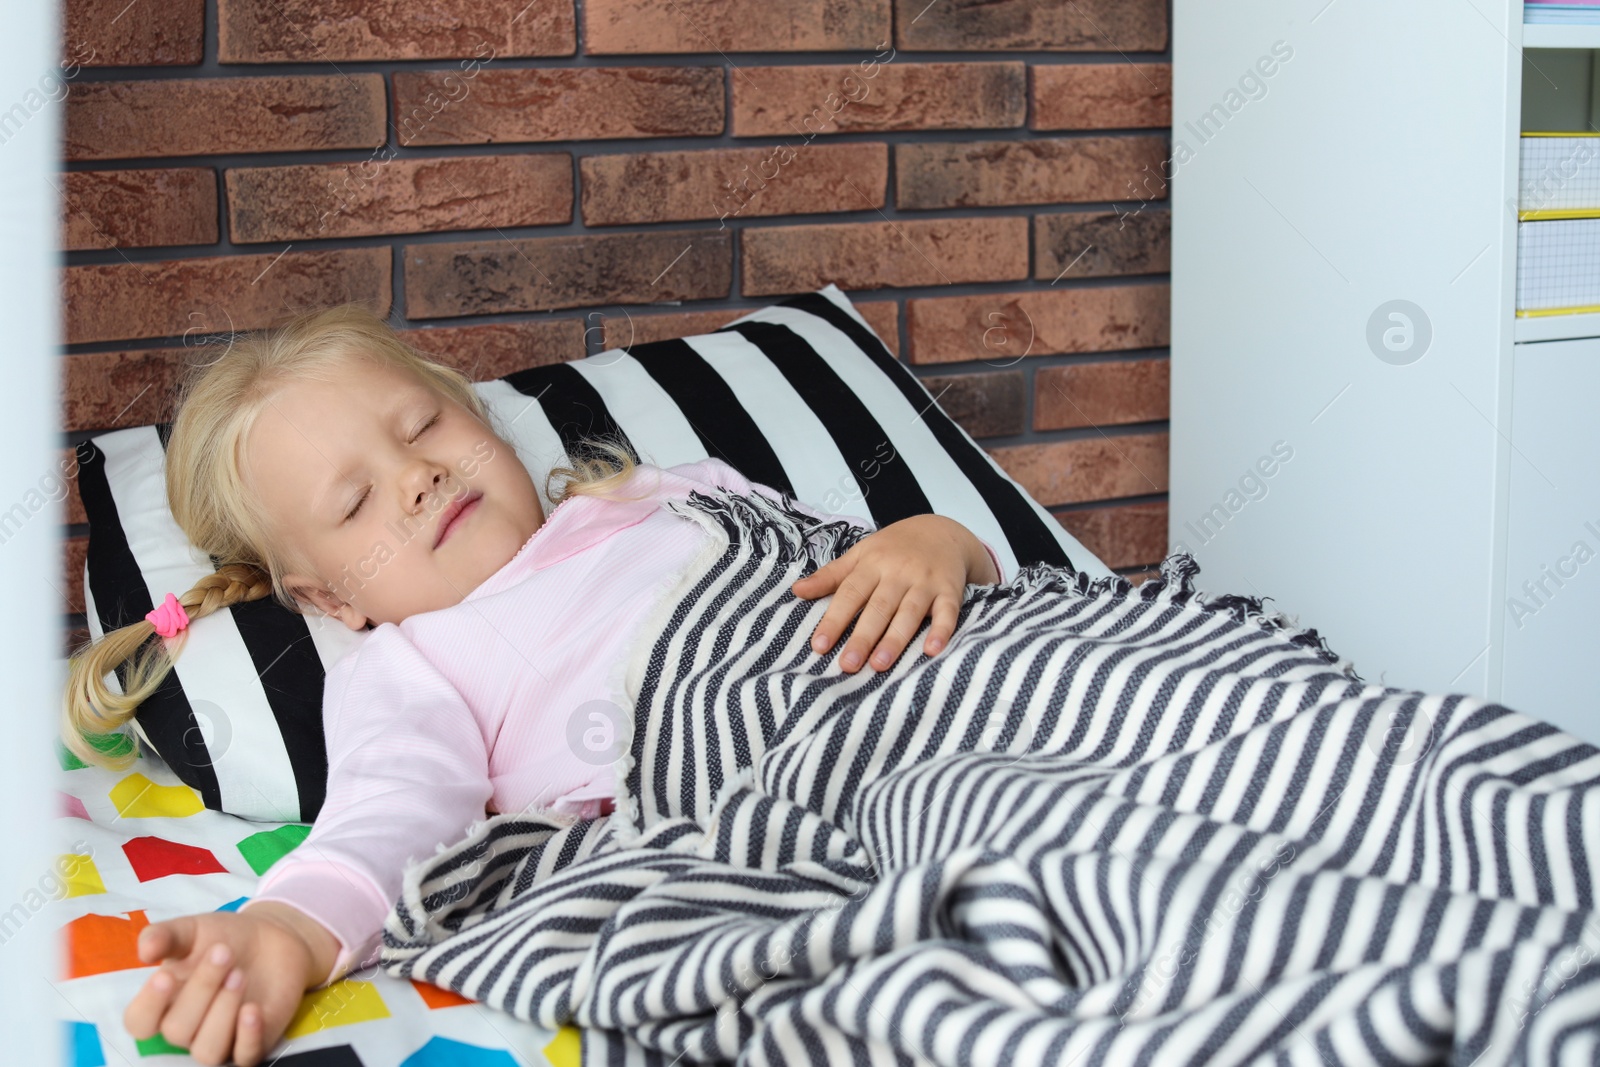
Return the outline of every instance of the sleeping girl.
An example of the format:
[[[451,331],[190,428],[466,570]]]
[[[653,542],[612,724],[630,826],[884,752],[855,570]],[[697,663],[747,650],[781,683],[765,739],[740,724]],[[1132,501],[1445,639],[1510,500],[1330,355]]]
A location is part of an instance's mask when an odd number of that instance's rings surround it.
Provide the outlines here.
[[[490,812],[543,811],[570,820],[611,811],[614,769],[567,744],[569,718],[586,703],[617,698],[612,667],[637,639],[650,608],[705,546],[706,530],[661,503],[709,488],[781,499],[716,458],[667,468],[640,463],[614,441],[590,440],[545,480],[564,479],[546,516],[532,477],[464,376],[417,354],[370,311],[348,305],[298,315],[278,328],[236,340],[221,357],[194,370],[182,388],[167,452],[166,483],[171,512],[192,543],[219,561],[215,572],[141,621],[107,634],[71,660],[63,740],[84,761],[116,764],[89,739],[122,729],[170,671],[187,621],[268,593],[296,612],[326,615],[369,635],[327,673],[323,715],[329,767],[326,800],[305,843],[274,866],[240,910],[186,916],[150,925],[138,938],[140,960],[159,966],[125,1010],[125,1025],[137,1039],[159,1034],[203,1063],[257,1064],[274,1048],[305,993],[372,961],[407,862],[433,853]],[[920,653],[933,658],[952,639],[967,584],[990,585],[1002,578],[994,550],[953,519],[924,513],[877,530],[791,586],[796,598],[833,598],[811,638],[816,655],[838,654],[840,671],[887,670],[932,619]],[[105,676],[126,662],[124,684],[113,689]],[[790,503],[820,523],[842,518]]]

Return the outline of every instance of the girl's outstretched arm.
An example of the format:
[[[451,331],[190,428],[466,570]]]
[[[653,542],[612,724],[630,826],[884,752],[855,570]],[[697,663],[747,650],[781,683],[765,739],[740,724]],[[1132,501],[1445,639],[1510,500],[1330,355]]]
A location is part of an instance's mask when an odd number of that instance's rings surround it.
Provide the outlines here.
[[[253,1067],[277,1044],[298,1006],[304,991],[315,986],[331,967],[339,949],[338,940],[319,923],[286,904],[265,901],[245,913],[211,912],[152,924],[141,931],[136,947],[142,962],[162,965],[125,1009],[124,1024],[135,1039],[147,1039],[158,1033],[205,1065],[235,1062],[241,1067]]]
[[[220,1063],[231,1053],[243,1066],[271,1053],[300,1002],[302,993],[375,961],[384,920],[399,891],[405,863],[461,836],[484,812],[493,790],[488,780],[487,748],[479,721],[449,681],[396,626],[384,624],[328,673],[324,694],[324,725],[329,761],[327,797],[306,840],[267,871],[254,894],[236,913],[207,913],[155,924],[141,933],[140,959],[162,966],[129,1005],[123,1021],[137,1038],[158,1032],[205,1063]]]

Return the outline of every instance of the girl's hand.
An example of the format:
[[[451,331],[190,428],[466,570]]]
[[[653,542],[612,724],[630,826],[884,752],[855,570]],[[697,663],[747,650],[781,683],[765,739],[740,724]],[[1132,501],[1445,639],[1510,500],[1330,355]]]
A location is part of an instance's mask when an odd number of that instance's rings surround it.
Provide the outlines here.
[[[263,901],[234,913],[205,913],[153,924],[141,931],[137,944],[139,958],[146,963],[163,962],[124,1011],[124,1025],[136,1039],[146,1039],[158,1033],[202,1064],[219,1065],[233,1059],[240,1067],[254,1067],[278,1042],[299,1005],[304,991],[320,983],[331,968],[340,946],[331,933],[298,910],[275,901]]]
[[[812,648],[820,654],[826,652],[860,610],[861,616],[839,662],[846,673],[857,671],[872,650],[872,666],[881,672],[894,663],[932,609],[933,623],[923,647],[929,657],[940,651],[954,631],[967,583],[989,584],[999,580],[992,561],[980,541],[958,521],[926,513],[900,520],[861,539],[842,555],[791,585],[791,592],[804,600],[832,594],[834,599],[813,633]]]

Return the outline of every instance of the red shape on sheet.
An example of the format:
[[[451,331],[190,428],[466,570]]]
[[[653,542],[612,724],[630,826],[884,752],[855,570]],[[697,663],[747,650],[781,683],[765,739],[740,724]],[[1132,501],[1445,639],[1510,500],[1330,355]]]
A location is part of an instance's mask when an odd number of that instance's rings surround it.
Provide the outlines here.
[[[92,821],[85,807],[79,798],[71,794],[58,790],[57,793],[59,814],[66,817],[74,817]]]
[[[144,910],[127,912],[127,918],[111,915],[88,914],[69,922],[64,929],[67,943],[66,978],[74,978],[120,970],[141,968],[150,966],[139,959],[136,947],[139,934],[149,923]]]
[[[131,839],[122,846],[138,879],[142,882],[175,874],[201,875],[211,873],[226,873],[226,869],[208,849],[182,844],[151,836]]]
[[[426,983],[411,979],[412,984],[430,1010],[445,1008],[471,1003],[472,1001],[452,991]]]

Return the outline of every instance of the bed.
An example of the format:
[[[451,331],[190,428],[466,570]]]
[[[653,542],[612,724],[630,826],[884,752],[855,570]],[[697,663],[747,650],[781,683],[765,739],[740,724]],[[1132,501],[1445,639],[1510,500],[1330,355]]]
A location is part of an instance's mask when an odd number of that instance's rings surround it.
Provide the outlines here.
[[[308,995],[276,1062],[295,1065],[608,1064],[859,1062],[1440,1062],[1593,1062],[1600,1042],[1600,913],[1594,909],[1600,838],[1600,751],[1517,712],[1464,697],[1366,684],[1310,630],[1296,630],[1254,597],[1199,594],[1193,558],[1175,553],[1142,585],[1114,576],[947,417],[834,286],[754,312],[712,333],[520,372],[477,386],[534,472],[593,430],[619,433],[643,460],[665,466],[716,456],[797,500],[881,525],[925,510],[953,516],[998,548],[1007,581],[970,599],[967,628],[930,666],[907,654],[883,677],[848,678],[804,647],[822,604],[773,599],[826,544],[746,560],[725,557],[701,577],[738,595],[685,590],[647,672],[634,663],[636,722],[618,814],[569,826],[498,815],[414,866],[386,934],[385,968]],[[130,948],[143,922],[240,904],[260,873],[301,839],[321,794],[320,677],[352,641],[261,600],[198,620],[171,684],[139,716],[142,758],[120,775],[62,762],[63,899],[52,905],[68,947],[60,989],[72,1064],[88,1067],[184,1055],[156,1040],[139,1047],[121,1027],[121,1011],[146,974]],[[84,593],[92,633],[140,618],[166,590],[188,589],[210,564],[174,525],[161,488],[162,426],[102,434],[80,448],[79,486],[91,527]],[[940,702],[937,734],[920,734],[927,693],[970,680],[963,656],[1000,684],[990,698]],[[1011,830],[1010,855],[969,847],[990,832],[969,799],[981,797]],[[831,775],[843,752],[871,766],[865,779]],[[1041,676],[1078,685],[1074,704],[1038,685]],[[715,725],[706,737],[660,730],[667,721]],[[1151,889],[1128,906],[1113,888],[1138,879]],[[713,525],[749,551],[756,529]],[[706,963],[737,950],[743,978]],[[1069,870],[1042,881],[1017,858]],[[874,952],[885,914],[906,921]],[[834,550],[866,529],[852,524],[832,532]],[[785,624],[740,630],[752,611]],[[1326,804],[1299,801],[1338,782]],[[918,796],[963,798],[928,810]],[[1051,660],[1063,634],[1077,651]],[[936,937],[917,925],[931,907]]]
[[[529,467],[548,514],[542,475],[586,433],[615,433],[643,460],[663,467],[718,456],[749,476],[817,507],[881,525],[929,510],[956,518],[997,548],[1006,573],[1041,559],[1068,563],[1098,577],[1112,573],[944,412],[835,284],[742,315],[713,333],[637,345],[562,364],[536,366],[475,386]],[[320,721],[321,680],[327,668],[358,645],[359,636],[258,600],[220,611],[191,625],[177,671],[139,713],[140,760],[121,775],[62,761],[61,848],[81,840],[89,861],[78,862],[69,896],[54,905],[68,948],[67,974],[59,983],[72,1065],[186,1061],[187,1057],[154,1041],[139,1049],[121,1025],[121,1011],[147,975],[130,948],[139,925],[200,910],[239,906],[271,859],[301,839],[322,797],[326,768]],[[279,1063],[425,1067],[430,1064],[575,1064],[581,1052],[578,1030],[540,1027],[426,985],[379,974],[308,997]],[[212,568],[204,553],[188,543],[166,506],[163,473],[166,424],[110,430],[79,445],[76,482],[90,526],[83,593],[91,636],[138,619],[168,590],[185,590]]]

